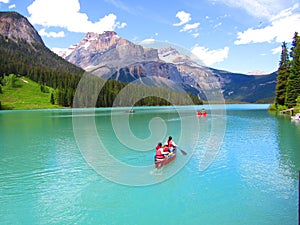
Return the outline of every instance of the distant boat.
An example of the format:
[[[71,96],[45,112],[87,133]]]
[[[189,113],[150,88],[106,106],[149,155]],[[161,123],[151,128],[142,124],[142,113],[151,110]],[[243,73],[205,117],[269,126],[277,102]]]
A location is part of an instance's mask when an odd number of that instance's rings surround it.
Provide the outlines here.
[[[197,112],[197,116],[202,117],[206,117],[207,115],[207,113],[205,109],[203,108],[202,110]]]
[[[165,159],[161,160],[156,160],[156,157],[155,160],[155,168],[160,168],[165,165],[166,165],[172,161],[176,158],[176,148],[174,148],[172,153],[168,155]]]
[[[136,112],[132,109],[124,111],[127,113],[132,113]]]

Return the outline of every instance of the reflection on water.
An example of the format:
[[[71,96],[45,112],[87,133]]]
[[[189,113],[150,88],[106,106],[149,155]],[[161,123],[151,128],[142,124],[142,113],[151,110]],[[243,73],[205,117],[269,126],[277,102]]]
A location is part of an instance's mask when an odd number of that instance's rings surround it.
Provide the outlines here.
[[[112,182],[97,174],[84,160],[75,140],[72,121],[74,117],[71,110],[13,111],[0,113],[0,212],[1,224],[198,224],[241,224],[245,225],[260,224],[272,225],[276,224],[293,225],[297,224],[298,171],[300,167],[300,124],[292,123],[289,119],[269,114],[265,105],[228,105],[225,119],[218,113],[219,105],[206,106],[209,115],[205,118],[196,118],[199,125],[199,134],[193,154],[188,143],[181,143],[188,156],[178,154],[178,158],[155,175],[159,182],[165,171],[175,170],[180,162],[187,160],[187,164],[174,176],[162,183],[143,187],[124,186]],[[86,118],[93,117],[97,132],[102,135],[104,145],[109,147],[110,154],[121,161],[133,165],[152,166],[155,142],[151,151],[140,151],[129,149],[117,139],[110,121],[111,110],[119,119],[128,116],[131,131],[137,138],[144,139],[150,136],[153,129],[149,124],[153,117],[161,117],[166,124],[167,134],[172,133],[176,141],[180,136],[177,127],[180,123],[177,113],[171,113],[169,107],[147,107],[136,110],[136,114],[124,115],[125,109],[98,109],[91,113],[85,109],[77,117]],[[211,126],[212,113],[226,121],[226,130],[220,151],[214,160],[206,170],[201,171],[204,153],[210,153],[207,140],[212,132]],[[79,129],[87,138],[87,144],[91,134],[89,128],[82,125]],[[153,216],[162,211],[164,216]],[[124,178],[133,179],[130,173]],[[213,135],[220,135],[216,131]],[[186,133],[192,137],[192,133]]]
[[[285,171],[287,175],[292,177],[296,179],[298,176],[298,172],[300,169],[300,123],[291,121],[290,118],[288,118],[284,116],[278,116],[277,119],[277,123],[278,141],[280,152],[280,162],[281,166]]]

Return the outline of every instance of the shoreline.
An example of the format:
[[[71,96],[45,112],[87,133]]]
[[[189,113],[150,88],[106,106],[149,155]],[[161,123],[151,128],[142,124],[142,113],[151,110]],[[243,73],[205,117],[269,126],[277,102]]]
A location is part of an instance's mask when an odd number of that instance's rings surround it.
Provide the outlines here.
[[[4,109],[0,110],[0,114],[2,112],[19,112],[40,111],[59,111],[88,110],[108,110],[112,109],[119,110],[123,110],[125,111],[129,109],[137,109],[162,108],[160,109],[166,108],[170,108],[175,107],[180,108],[193,107],[201,109],[205,107],[208,111],[210,107],[210,106],[227,105],[239,105],[243,106],[250,105],[256,105],[260,106],[264,105],[268,105],[268,107],[266,107],[267,111],[271,103],[216,103],[211,104],[195,105],[180,105],[172,106],[168,105],[164,106],[136,106],[132,107],[132,106],[112,107],[101,107],[95,108],[97,107],[81,108],[64,107],[50,108],[42,108],[22,109]]]

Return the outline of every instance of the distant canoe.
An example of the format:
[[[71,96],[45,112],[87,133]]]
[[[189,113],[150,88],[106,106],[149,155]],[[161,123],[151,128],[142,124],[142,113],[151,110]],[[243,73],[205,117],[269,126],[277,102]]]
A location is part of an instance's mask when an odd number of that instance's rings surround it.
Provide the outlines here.
[[[197,112],[197,116],[202,117],[206,117],[207,115],[207,113],[205,112]]]
[[[176,158],[176,149],[174,149],[172,154],[170,155],[166,158],[162,160],[155,160],[155,168],[160,168],[165,165],[166,165],[172,161]]]
[[[127,110],[124,112],[129,113],[134,113],[135,112],[132,108],[131,110]]]

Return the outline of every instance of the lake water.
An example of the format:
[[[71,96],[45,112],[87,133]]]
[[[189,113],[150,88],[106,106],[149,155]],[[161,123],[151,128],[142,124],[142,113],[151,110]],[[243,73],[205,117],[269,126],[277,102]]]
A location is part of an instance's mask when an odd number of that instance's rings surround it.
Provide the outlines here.
[[[292,122],[288,118],[271,114],[267,111],[268,105],[207,105],[208,116],[204,118],[197,117],[194,112],[203,107],[179,107],[179,110],[171,107],[146,107],[136,108],[134,114],[126,113],[124,108],[110,109],[14,111],[0,111],[0,224],[7,224],[215,224],[230,225],[235,224],[296,225],[298,217],[298,171],[300,167],[300,124]],[[187,155],[178,151],[176,160],[159,170],[154,170],[153,165],[154,149],[157,141],[163,141],[168,135],[172,135],[175,141]]]

